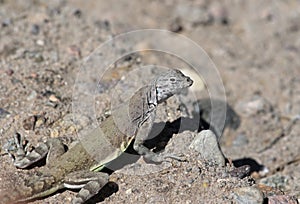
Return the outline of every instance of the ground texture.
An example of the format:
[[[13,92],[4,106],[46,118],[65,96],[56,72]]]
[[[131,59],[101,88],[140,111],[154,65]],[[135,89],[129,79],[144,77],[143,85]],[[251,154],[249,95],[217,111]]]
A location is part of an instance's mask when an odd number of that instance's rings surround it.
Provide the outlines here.
[[[80,123],[74,123],[72,112],[72,95],[75,82],[82,60],[101,44],[115,35],[136,29],[153,28],[170,30],[184,35],[200,45],[216,65],[224,84],[228,104],[236,113],[235,119],[230,121],[220,140],[221,147],[225,155],[236,167],[246,164],[251,165],[251,176],[241,179],[221,176],[223,170],[218,167],[209,165],[197,159],[197,153],[187,149],[196,133],[191,127],[172,136],[165,150],[169,152],[186,152],[187,162],[173,162],[163,168],[165,170],[145,174],[145,170],[153,170],[157,167],[146,163],[142,159],[112,174],[112,183],[91,202],[116,203],[224,203],[237,202],[241,187],[256,186],[267,196],[278,195],[264,201],[270,203],[288,198],[278,197],[282,194],[295,197],[294,202],[300,199],[300,122],[294,119],[300,116],[300,9],[299,2],[295,0],[283,1],[238,1],[234,0],[218,1],[195,0],[187,1],[174,0],[108,1],[11,1],[1,0],[0,5],[0,136],[1,147],[16,131],[25,136],[33,144],[44,138],[63,136],[76,138],[76,131],[81,129],[90,122],[90,118],[86,118]],[[99,121],[109,107],[112,87],[119,81],[126,81],[126,73],[142,65],[150,63],[168,65],[178,61],[178,67],[184,67],[180,60],[149,53],[137,53],[114,64],[111,73],[101,82],[95,104]],[[179,111],[180,98],[172,98],[159,109],[158,123],[162,121],[172,123],[180,116]],[[14,168],[9,157],[5,155],[0,157],[1,167],[1,185],[5,185],[4,180],[23,172]],[[69,203],[76,192],[66,190],[32,203]],[[193,108],[193,100],[185,98],[188,108]],[[145,80],[149,79],[149,74],[139,74],[138,78]],[[206,91],[196,87],[203,98],[207,98]],[[191,115],[190,110],[182,110],[181,114],[187,116]],[[140,48],[147,48],[147,44],[140,43]],[[208,82],[216,79],[205,78]],[[187,47],[185,52],[192,54]],[[227,168],[232,168],[229,161]]]

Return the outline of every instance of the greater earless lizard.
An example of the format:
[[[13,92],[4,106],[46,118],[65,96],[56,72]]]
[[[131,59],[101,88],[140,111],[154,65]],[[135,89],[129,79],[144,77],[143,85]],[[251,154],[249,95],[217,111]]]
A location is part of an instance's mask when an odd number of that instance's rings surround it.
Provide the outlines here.
[[[100,128],[102,132],[94,131],[88,135],[84,145],[80,142],[65,152],[63,144],[57,138],[53,138],[42,144],[30,152],[26,152],[19,136],[15,136],[15,144],[17,149],[12,156],[15,158],[14,165],[18,168],[26,168],[47,156],[47,164],[31,177],[25,179],[22,183],[15,186],[15,189],[6,194],[0,195],[0,203],[11,203],[26,202],[47,196],[62,188],[76,189],[80,189],[79,193],[73,198],[72,203],[83,203],[98,193],[98,192],[109,180],[109,175],[101,171],[108,163],[115,159],[132,143],[135,151],[146,159],[155,162],[163,162],[166,158],[179,159],[175,155],[159,154],[153,152],[144,146],[144,142],[148,139],[148,136],[156,116],[156,108],[158,104],[164,101],[173,95],[192,85],[193,81],[178,70],[171,69],[156,78],[151,84],[140,89],[130,98],[128,112],[129,114],[128,129],[122,133],[114,121],[113,117],[109,117],[101,123]],[[108,153],[107,148],[97,144],[95,141],[101,140],[104,138],[109,141],[112,146],[116,149]],[[93,147],[98,158],[96,159],[85,149],[89,144],[96,147]]]

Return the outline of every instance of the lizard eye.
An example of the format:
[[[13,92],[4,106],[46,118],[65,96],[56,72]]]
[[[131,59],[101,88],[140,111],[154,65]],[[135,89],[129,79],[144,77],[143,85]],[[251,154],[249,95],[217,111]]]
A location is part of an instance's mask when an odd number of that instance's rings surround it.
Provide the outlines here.
[[[174,78],[170,78],[170,81],[174,82],[176,80]]]

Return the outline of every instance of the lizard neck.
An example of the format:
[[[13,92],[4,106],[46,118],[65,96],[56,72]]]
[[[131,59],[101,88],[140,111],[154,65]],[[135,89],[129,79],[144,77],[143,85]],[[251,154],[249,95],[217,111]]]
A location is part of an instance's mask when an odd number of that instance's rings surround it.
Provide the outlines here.
[[[154,112],[158,103],[157,100],[156,90],[155,86],[151,85],[152,86],[145,86],[138,90],[131,98],[129,102],[129,115],[131,126],[135,128],[135,130],[138,128],[146,121],[150,114]]]
[[[156,86],[155,84],[151,86],[147,94],[147,99],[149,107],[153,106],[156,107],[159,102],[158,103],[157,92]]]
[[[170,97],[174,95],[173,91],[170,89],[169,84],[165,82],[166,83],[160,83],[157,81],[155,81],[155,85],[153,85],[152,89],[153,87],[153,90],[155,90],[150,92],[155,92],[156,104],[159,104],[165,101]]]

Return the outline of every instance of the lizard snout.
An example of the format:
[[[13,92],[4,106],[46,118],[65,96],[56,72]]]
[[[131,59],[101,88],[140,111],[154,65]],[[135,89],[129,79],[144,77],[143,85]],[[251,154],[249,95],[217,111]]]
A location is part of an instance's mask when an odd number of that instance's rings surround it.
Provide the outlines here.
[[[187,81],[188,86],[191,86],[193,84],[193,80],[191,78],[187,77],[186,81]]]

